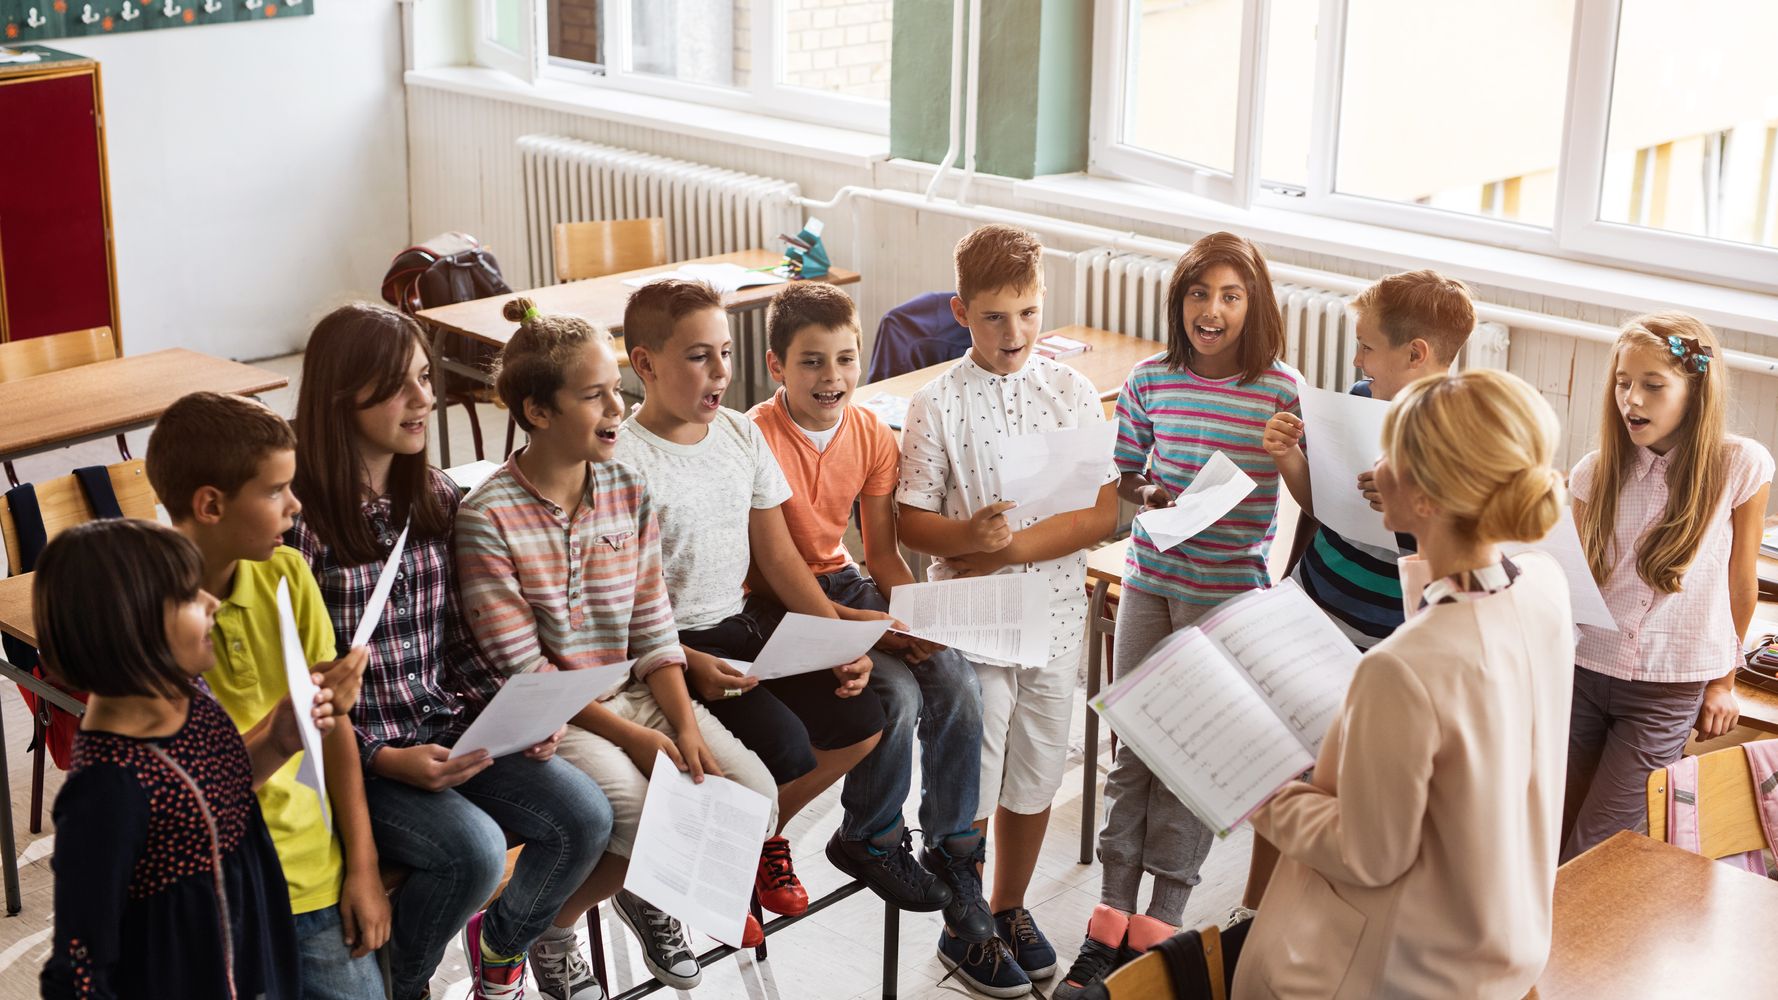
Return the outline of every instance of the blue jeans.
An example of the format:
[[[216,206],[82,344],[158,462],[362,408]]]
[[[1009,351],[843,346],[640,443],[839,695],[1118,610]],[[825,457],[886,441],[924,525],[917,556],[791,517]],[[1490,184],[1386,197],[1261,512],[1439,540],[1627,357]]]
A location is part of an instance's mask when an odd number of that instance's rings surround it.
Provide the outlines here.
[[[912,779],[913,744],[917,732],[921,746],[922,782],[919,822],[929,842],[971,829],[979,797],[982,714],[981,686],[973,666],[956,650],[946,649],[913,666],[895,656],[875,651],[869,689],[877,693],[884,707],[885,723],[878,747],[844,777],[841,800],[844,812],[839,836],[856,841],[883,833],[902,823],[901,809]],[[831,601],[856,609],[888,611],[888,604],[873,582],[862,576],[854,565],[816,578]]]
[[[303,1000],[382,1000],[384,993],[382,977],[375,957],[370,953],[355,959],[344,942],[339,907],[335,905],[293,916],[298,945]]]
[[[571,893],[587,878],[605,848],[613,822],[609,803],[592,778],[559,758],[540,762],[512,753],[454,789],[432,792],[379,776],[366,781],[366,795],[380,858],[411,871],[393,898],[391,966],[395,1000],[418,997],[426,987],[450,939],[493,894],[503,873],[508,834],[525,845],[501,898],[489,905],[480,930],[489,947],[502,956],[524,952],[549,925]]]

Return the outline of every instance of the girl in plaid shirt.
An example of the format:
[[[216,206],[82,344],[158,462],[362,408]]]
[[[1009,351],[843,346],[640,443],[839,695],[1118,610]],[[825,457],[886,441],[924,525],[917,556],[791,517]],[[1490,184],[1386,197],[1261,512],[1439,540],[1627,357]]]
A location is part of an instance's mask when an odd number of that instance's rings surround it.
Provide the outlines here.
[[[325,316],[308,342],[297,407],[298,465],[295,488],[305,507],[286,539],[309,560],[342,642],[352,635],[399,532],[409,530],[400,566],[374,639],[354,720],[363,741],[366,797],[381,858],[410,870],[394,897],[391,964],[395,1000],[424,997],[449,937],[462,928],[475,999],[523,996],[526,954],[598,862],[613,822],[609,803],[592,779],[553,755],[561,733],[525,752],[494,759],[480,751],[452,760],[448,750],[503,680],[479,649],[461,614],[451,552],[452,530],[460,496],[450,479],[426,461],[428,418],[433,405],[430,352],[417,322],[383,306],[351,305]],[[506,889],[485,911],[480,908],[500,883],[509,836],[525,843]],[[561,941],[538,947],[567,963]]]
[[[1694,726],[1703,740],[1727,734],[1739,718],[1732,687],[1741,644],[1757,602],[1757,554],[1775,462],[1765,447],[1749,439],[1725,434],[1726,386],[1716,339],[1707,325],[1684,313],[1664,312],[1631,319],[1615,343],[1603,401],[1600,447],[1577,463],[1570,480],[1576,522],[1592,569],[1618,627],[1614,630],[1581,625],[1572,707],[1562,855],[1564,862],[1618,831],[1644,824],[1647,774],[1677,761]]]

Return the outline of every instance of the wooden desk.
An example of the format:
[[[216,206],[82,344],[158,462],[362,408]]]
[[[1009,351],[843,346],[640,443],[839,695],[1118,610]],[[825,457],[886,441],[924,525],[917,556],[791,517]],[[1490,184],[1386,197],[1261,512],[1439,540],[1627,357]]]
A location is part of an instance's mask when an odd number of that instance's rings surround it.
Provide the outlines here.
[[[1556,882],[1551,953],[1545,971],[1528,997],[1543,1000],[1660,997],[1747,997],[1771,995],[1770,968],[1761,957],[1769,953],[1772,927],[1778,926],[1778,884],[1634,833],[1622,832],[1559,868]]]
[[[1047,332],[1093,344],[1092,350],[1065,358],[1061,362],[1085,374],[1099,391],[1102,398],[1116,396],[1135,364],[1165,349],[1165,344],[1084,326],[1074,325]],[[880,394],[908,397],[955,363],[946,362],[857,387],[855,399],[864,400]]]
[[[32,606],[31,588],[34,575],[27,573],[16,576],[0,579],[0,632],[22,641],[29,645],[36,646]]]
[[[288,380],[275,372],[178,348],[100,362],[7,383],[0,395],[0,460],[8,460],[102,438],[152,424],[173,402],[192,391],[210,391],[250,395],[286,386]]]
[[[1737,683],[1735,691],[1740,711],[1739,725],[1758,730],[1763,733],[1778,735],[1778,693],[1770,692],[1742,683]],[[1778,601],[1762,601],[1758,603],[1749,633],[1778,632]]]

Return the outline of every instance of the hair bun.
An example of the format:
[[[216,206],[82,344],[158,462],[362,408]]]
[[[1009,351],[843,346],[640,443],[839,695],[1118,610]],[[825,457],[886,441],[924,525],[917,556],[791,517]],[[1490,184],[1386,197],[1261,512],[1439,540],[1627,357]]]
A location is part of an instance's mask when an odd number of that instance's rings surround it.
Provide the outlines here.
[[[1536,465],[1523,467],[1493,492],[1480,512],[1477,525],[1479,536],[1486,541],[1509,541],[1534,542],[1542,540],[1556,524],[1564,499],[1564,487],[1560,473],[1550,465]]]
[[[502,306],[502,314],[504,318],[510,321],[522,323],[526,319],[526,314],[536,308],[532,299],[520,295],[508,301]]]

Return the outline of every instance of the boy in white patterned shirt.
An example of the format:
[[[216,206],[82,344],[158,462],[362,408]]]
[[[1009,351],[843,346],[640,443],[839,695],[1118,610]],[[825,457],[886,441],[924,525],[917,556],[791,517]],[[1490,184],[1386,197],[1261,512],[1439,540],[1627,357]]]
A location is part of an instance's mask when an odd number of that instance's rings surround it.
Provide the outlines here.
[[[1113,531],[1118,509],[1109,454],[1095,506],[1040,519],[1021,518],[1013,504],[1001,500],[1000,447],[1011,436],[1060,430],[1104,421],[1103,406],[1092,383],[1072,368],[1031,354],[1042,327],[1041,245],[1033,234],[1005,225],[987,225],[960,240],[955,253],[958,294],[951,302],[956,320],[970,330],[972,346],[967,356],[914,395],[909,405],[896,498],[902,540],[912,549],[935,556],[928,574],[933,581],[1000,573],[1045,572],[1051,593],[1049,663],[1034,670],[972,656],[983,690],[981,797],[975,827],[985,838],[992,815],[997,857],[991,900],[998,936],[985,944],[972,944],[941,930],[939,957],[958,976],[984,992],[1003,997],[1028,994],[1031,981],[1055,974],[1056,953],[1033,922],[1024,900],[1048,822],[1050,803],[1061,782],[1086,615],[1084,550]],[[972,857],[928,849],[921,859],[930,867],[973,868],[985,859],[985,842],[978,842]]]

